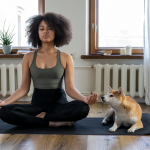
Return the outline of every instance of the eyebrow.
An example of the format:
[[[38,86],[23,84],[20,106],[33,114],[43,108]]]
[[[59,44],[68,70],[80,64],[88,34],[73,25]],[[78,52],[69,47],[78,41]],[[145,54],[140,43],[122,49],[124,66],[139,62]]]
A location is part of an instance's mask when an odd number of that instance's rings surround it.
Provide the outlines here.
[[[45,27],[43,25],[39,25],[39,27]],[[52,26],[47,26],[50,27]]]
[[[44,27],[43,25],[38,26],[41,27],[39,26]]]

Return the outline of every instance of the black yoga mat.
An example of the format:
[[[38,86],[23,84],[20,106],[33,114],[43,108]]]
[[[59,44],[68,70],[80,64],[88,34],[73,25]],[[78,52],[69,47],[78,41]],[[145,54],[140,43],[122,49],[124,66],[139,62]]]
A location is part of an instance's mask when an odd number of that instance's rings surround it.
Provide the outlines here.
[[[146,113],[143,113],[142,118],[142,120],[144,128],[136,130],[134,133],[129,133],[126,131],[130,128],[128,127],[120,126],[122,127],[118,128],[116,132],[110,132],[108,131],[111,126],[112,128],[113,122],[111,122],[105,126],[104,127],[101,123],[103,119],[104,118],[90,118],[88,117],[81,120],[76,121],[73,126],[69,127],[70,126],[51,127],[20,127],[16,125],[9,124],[5,122],[0,119],[0,133],[3,134],[42,134],[69,135],[150,135],[150,114]]]

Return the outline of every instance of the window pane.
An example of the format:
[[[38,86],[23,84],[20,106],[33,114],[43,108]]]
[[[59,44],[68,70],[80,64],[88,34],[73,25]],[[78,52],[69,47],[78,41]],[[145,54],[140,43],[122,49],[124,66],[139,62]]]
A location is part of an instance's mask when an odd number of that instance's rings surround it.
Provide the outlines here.
[[[0,19],[1,17],[0,26],[0,30],[3,31],[3,26],[6,32],[10,23],[10,25],[8,33],[10,34],[12,31],[13,30],[13,34],[15,34],[12,39],[13,43],[10,44],[13,46],[30,46],[27,42],[27,38],[25,29],[26,25],[25,21],[30,17],[34,15],[38,15],[38,0],[0,0],[1,7],[0,10]],[[5,22],[5,27],[4,24],[4,20]],[[14,30],[12,29],[14,28]],[[1,40],[0,42],[1,44]]]
[[[144,0],[99,0],[99,17],[98,24],[99,22],[98,29],[98,47],[125,47],[126,45],[130,45],[133,47],[143,47],[143,31],[144,11]]]

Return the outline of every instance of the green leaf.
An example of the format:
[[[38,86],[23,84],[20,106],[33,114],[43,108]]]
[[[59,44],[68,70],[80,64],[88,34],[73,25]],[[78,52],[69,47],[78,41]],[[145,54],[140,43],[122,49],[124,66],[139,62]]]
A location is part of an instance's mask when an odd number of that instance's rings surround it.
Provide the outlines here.
[[[15,34],[15,32],[12,36],[13,31],[15,27],[15,25],[11,33],[9,34],[8,35],[10,25],[11,23],[9,25],[7,31],[5,31],[4,26],[5,28],[5,23],[6,19],[4,22],[3,31],[0,30],[0,40],[2,41],[3,45],[10,45],[12,43],[12,39]]]

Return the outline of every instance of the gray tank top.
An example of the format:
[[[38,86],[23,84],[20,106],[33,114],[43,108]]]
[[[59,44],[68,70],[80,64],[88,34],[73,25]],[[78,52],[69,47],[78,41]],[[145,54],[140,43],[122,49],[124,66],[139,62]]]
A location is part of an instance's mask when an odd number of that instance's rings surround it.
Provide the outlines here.
[[[60,52],[57,48],[57,61],[56,66],[55,66],[52,68],[42,69],[37,67],[36,65],[36,61],[37,51],[39,50],[35,50],[34,55],[31,66],[30,67],[30,71],[33,82],[34,88],[45,89],[53,89],[62,88],[63,82],[64,77],[65,73],[64,69],[61,63],[60,56]]]

